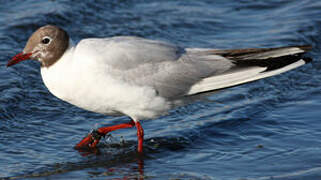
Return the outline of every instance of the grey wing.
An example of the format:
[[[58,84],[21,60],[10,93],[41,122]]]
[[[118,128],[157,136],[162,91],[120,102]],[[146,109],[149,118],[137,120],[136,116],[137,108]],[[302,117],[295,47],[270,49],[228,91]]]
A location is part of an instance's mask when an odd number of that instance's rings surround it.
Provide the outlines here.
[[[82,56],[88,56],[88,58],[80,58],[90,63],[91,60],[89,55],[98,57],[95,60],[107,67],[106,71],[112,77],[134,85],[147,86],[154,88],[160,96],[167,98],[174,98],[185,95],[189,90],[192,85],[204,78],[217,73],[223,72],[230,68],[233,65],[230,61],[223,57],[218,55],[208,54],[201,55],[187,52],[183,49],[171,44],[162,41],[150,40],[137,37],[122,36],[103,39],[88,39],[81,41],[77,47],[78,52],[77,55]]]
[[[202,49],[186,49],[183,51],[173,45],[159,41],[148,40],[140,38],[136,38],[120,37],[117,48],[118,54],[122,54],[122,58],[115,58],[109,64],[112,68],[114,75],[128,83],[141,86],[148,86],[154,88],[160,96],[170,99],[179,98],[183,96],[196,94],[237,85],[282,73],[305,64],[305,59],[301,61],[301,55],[310,49],[310,46],[298,46],[275,48],[262,48],[244,49],[224,50]],[[123,48],[123,51],[118,50]]]
[[[306,52],[310,50],[312,46],[290,46],[292,47],[243,49],[225,50],[191,49],[187,49],[185,54],[181,56],[175,61],[166,61],[154,64],[153,63],[136,69],[137,72],[130,75],[141,73],[135,80],[135,84],[153,86],[161,96],[172,99],[220,89],[238,85],[279,74],[301,66],[311,60],[302,56]]]
[[[187,53],[180,56],[177,60],[173,61],[169,61],[153,62],[144,64],[132,69],[126,71],[122,73],[122,77],[126,82],[142,86],[149,86],[154,88],[160,96],[170,99],[174,99],[179,98],[186,95],[189,91],[192,86],[207,77],[222,73],[230,69],[235,65],[229,60],[221,56],[211,55],[206,55],[202,56],[190,54]]]

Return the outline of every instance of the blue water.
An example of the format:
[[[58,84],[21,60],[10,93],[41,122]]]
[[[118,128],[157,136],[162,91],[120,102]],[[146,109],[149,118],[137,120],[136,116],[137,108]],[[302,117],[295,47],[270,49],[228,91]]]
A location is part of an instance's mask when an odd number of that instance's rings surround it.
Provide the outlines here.
[[[0,0],[0,165],[0,179],[110,179],[117,178],[140,179],[301,179],[321,179],[321,62],[321,0],[242,0],[238,1],[212,0],[161,0],[111,0],[107,2],[87,0],[79,1],[39,0]],[[311,44],[314,49],[307,55],[315,60],[312,63],[284,74],[215,93],[209,97],[209,101],[197,102],[171,111],[169,115],[154,120],[142,122],[145,132],[145,156],[136,155],[136,132],[135,128],[116,131],[99,146],[99,154],[85,155],[73,149],[74,145],[92,129],[128,121],[128,117],[110,117],[85,111],[61,101],[49,93],[42,81],[39,72],[39,64],[34,61],[23,62],[11,68],[4,67],[8,60],[22,49],[31,33],[39,27],[46,24],[54,24],[62,27],[69,32],[75,42],[88,37],[102,37],[120,35],[133,35],[148,38],[166,40],[183,47],[228,48],[266,47]]]

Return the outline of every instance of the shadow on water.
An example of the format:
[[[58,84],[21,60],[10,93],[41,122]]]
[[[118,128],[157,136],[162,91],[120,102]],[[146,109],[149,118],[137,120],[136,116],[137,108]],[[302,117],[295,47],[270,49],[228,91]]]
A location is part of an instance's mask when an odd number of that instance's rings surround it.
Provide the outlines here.
[[[70,173],[85,170],[90,178],[101,177],[106,177],[114,179],[137,179],[142,180],[148,178],[144,173],[144,165],[146,160],[150,160],[156,157],[163,156],[161,152],[165,152],[181,150],[188,146],[192,142],[185,138],[163,138],[158,138],[145,139],[144,150],[144,154],[140,154],[136,152],[136,141],[129,141],[111,144],[104,142],[99,144],[97,148],[93,149],[73,150],[77,153],[81,160],[77,162],[69,162],[49,164],[44,167],[16,176],[0,178],[0,180],[27,179],[51,177],[55,178],[56,176],[63,175],[64,178],[78,178],[73,175],[69,176],[68,173]]]

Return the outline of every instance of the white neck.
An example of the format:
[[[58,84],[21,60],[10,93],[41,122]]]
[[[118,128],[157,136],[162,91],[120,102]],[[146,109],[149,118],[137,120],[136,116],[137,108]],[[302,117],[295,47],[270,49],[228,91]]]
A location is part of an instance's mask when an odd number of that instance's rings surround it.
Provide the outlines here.
[[[70,74],[72,66],[73,60],[73,58],[74,46],[70,38],[69,45],[69,46],[61,58],[58,60],[52,65],[48,67],[41,67],[41,73],[44,83],[51,93],[58,97],[59,98],[68,101],[68,96],[71,92],[70,85],[70,81],[72,81],[70,78]],[[60,88],[63,87],[65,88]]]

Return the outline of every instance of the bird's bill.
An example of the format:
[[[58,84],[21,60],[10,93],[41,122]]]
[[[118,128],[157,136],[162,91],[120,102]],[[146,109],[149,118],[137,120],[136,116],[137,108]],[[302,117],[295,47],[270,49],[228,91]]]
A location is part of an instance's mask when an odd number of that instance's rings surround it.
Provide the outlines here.
[[[9,61],[7,64],[7,67],[14,65],[22,61],[27,60],[29,59],[32,54],[33,53],[24,53],[22,52],[16,55],[10,60]]]

